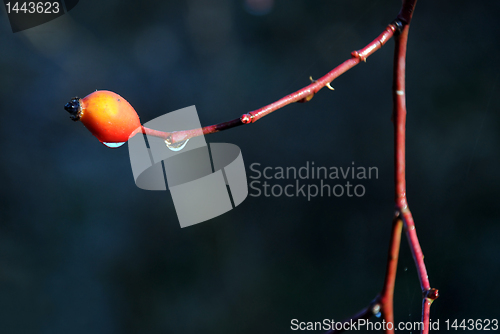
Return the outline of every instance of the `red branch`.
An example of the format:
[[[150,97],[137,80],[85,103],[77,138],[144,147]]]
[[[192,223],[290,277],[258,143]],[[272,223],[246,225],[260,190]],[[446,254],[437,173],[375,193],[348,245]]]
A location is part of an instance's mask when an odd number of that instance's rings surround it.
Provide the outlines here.
[[[396,276],[399,254],[401,235],[403,223],[397,211],[396,213],[393,222],[387,262],[386,274],[383,287],[380,298],[380,302],[382,315],[386,322],[394,324],[393,299]],[[394,334],[394,328],[387,328],[386,333]]]
[[[387,27],[378,37],[362,49],[351,53],[351,58],[347,60],[319,79],[314,81],[309,85],[268,105],[243,115],[239,118],[226,122],[197,129],[177,131],[171,133],[154,130],[142,126],[142,132],[150,135],[168,139],[170,143],[180,142],[193,137],[217,132],[245,124],[253,123],[276,110],[294,102],[307,102],[321,89],[326,86],[332,89],[330,83],[335,79],[362,61],[365,62],[367,58],[380,48],[393,36],[396,29],[395,24],[391,23]]]
[[[405,79],[406,57],[407,44],[409,28],[416,0],[405,0],[401,11],[397,18],[405,23],[401,32],[395,38],[394,68],[393,81],[393,116],[395,141],[394,146],[395,162],[395,198],[396,214],[402,217],[406,234],[413,257],[417,268],[423,296],[421,321],[423,322],[422,334],[427,334],[429,330],[430,305],[438,296],[438,291],[435,289],[431,289],[424,260],[423,253],[419,243],[412,215],[409,209],[406,195],[405,162],[406,112]]]
[[[239,118],[227,122],[196,129],[171,132],[164,132],[143,127],[135,131],[162,138],[171,143],[180,142],[193,137],[217,132],[245,124],[253,123],[276,110],[294,102],[307,102],[320,90],[326,86],[331,89],[330,83],[339,76],[363,61],[386,43],[391,37],[395,36],[394,70],[393,77],[393,116],[395,143],[394,141],[395,215],[393,220],[386,272],[383,288],[379,296],[366,308],[342,323],[345,324],[362,319],[368,319],[380,311],[386,323],[392,323],[393,329],[386,328],[386,334],[394,334],[394,325],[393,299],[396,276],[402,229],[404,227],[411,251],[418,271],[419,279],[423,295],[422,308],[422,321],[424,325],[421,334],[428,334],[429,326],[430,307],[432,303],[438,296],[438,290],[431,288],[424,262],[424,258],[415,229],[414,221],[408,206],[406,194],[405,161],[406,113],[405,84],[406,51],[409,27],[417,0],[403,0],[402,8],[395,21],[389,25],[377,38],[361,50],[353,51],[350,58],[319,79],[314,81],[309,85],[268,105],[243,115]],[[340,333],[348,328],[344,328],[340,330],[333,330],[327,333]]]
[[[173,143],[180,142],[187,139],[198,136],[217,132],[236,127],[243,124],[239,118],[230,121],[217,124],[196,129],[182,131],[170,132],[166,132],[158,130],[151,129],[143,126],[132,133],[130,136],[131,137],[140,132],[152,136],[162,138],[169,141],[169,143]]]

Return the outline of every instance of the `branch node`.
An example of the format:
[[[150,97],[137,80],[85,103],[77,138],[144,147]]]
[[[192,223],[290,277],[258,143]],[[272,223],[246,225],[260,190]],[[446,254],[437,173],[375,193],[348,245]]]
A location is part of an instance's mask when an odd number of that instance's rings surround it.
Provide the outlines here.
[[[433,288],[430,289],[425,291],[424,292],[424,298],[426,298],[430,300],[431,302],[435,300],[439,297],[439,291],[437,289]]]
[[[253,121],[253,117],[254,119],[253,115],[249,114],[243,114],[240,118],[241,122],[244,124],[252,123]]]
[[[362,55],[359,51],[356,50],[356,51],[351,52],[351,56],[354,58],[357,58],[366,63],[366,57]]]
[[[396,35],[398,35],[402,32],[404,25],[403,21],[398,18],[391,23],[391,24],[395,29],[394,34]]]
[[[329,83],[326,83],[326,87],[333,91],[334,90],[336,90],[331,86],[331,82],[327,82]]]
[[[310,79],[311,83],[314,83],[318,81],[316,80],[315,80],[311,77],[313,76],[309,76],[309,81]]]

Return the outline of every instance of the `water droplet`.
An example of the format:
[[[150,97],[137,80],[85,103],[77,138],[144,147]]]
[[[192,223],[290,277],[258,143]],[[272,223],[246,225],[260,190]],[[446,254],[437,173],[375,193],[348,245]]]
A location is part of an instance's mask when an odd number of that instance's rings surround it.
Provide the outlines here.
[[[380,318],[382,314],[380,313],[382,312],[379,312],[374,315],[378,318]]]
[[[165,140],[166,146],[171,150],[175,152],[181,151],[186,145],[189,140],[190,139],[186,139],[186,140],[179,142],[171,144],[170,144],[168,140]]]
[[[372,309],[372,313],[375,314],[379,313],[381,309],[381,308],[380,304],[375,304]]]
[[[110,148],[116,148],[120,147],[126,143],[124,142],[117,142],[113,143],[103,142],[101,143]]]

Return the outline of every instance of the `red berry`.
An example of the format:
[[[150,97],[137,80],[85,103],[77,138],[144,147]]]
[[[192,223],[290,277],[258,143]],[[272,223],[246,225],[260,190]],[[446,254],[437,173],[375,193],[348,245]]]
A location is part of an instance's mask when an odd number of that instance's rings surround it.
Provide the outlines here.
[[[132,106],[121,96],[111,91],[96,91],[82,99],[75,97],[70,102],[65,105],[65,109],[72,114],[71,117],[74,121],[80,120],[85,126],[100,142],[107,143],[122,143],[127,141],[132,133],[140,128],[141,124],[138,115]]]

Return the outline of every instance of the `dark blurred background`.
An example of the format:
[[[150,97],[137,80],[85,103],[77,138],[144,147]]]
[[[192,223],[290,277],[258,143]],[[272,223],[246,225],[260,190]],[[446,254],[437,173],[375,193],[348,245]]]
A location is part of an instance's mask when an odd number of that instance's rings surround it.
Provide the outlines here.
[[[101,145],[81,124],[72,122],[63,107],[74,95],[82,97],[100,88],[118,92],[134,106],[143,121],[195,104],[203,125],[229,120],[265,105],[310,83],[308,77],[319,78],[376,37],[399,12],[400,1],[345,0],[341,1],[270,0],[110,1],[83,0],[68,14],[36,28],[13,34],[4,11],[0,17],[0,148],[0,333],[289,333],[291,318],[303,321],[342,320],[364,307],[379,293],[383,282],[393,207],[393,176],[391,94],[393,41],[332,83],[336,91],[323,90],[308,103],[290,105],[254,124],[207,136],[207,142],[229,142],[240,146],[249,177],[249,165],[299,167],[314,161],[316,166],[377,166],[380,178],[354,182],[365,185],[366,195],[360,198],[248,197],[238,208],[209,221],[181,230],[169,192],[144,191],[134,186],[127,146],[113,150]],[[498,202],[500,191],[499,45],[498,2],[488,0],[441,2],[419,0],[414,14],[408,46],[407,87],[408,120],[407,169],[408,193],[432,286],[439,289],[442,296],[432,305],[431,318],[443,322],[447,319],[492,319],[500,315],[500,231]],[[396,286],[395,309],[397,321],[419,321],[421,300],[418,278],[405,238],[403,239]]]

